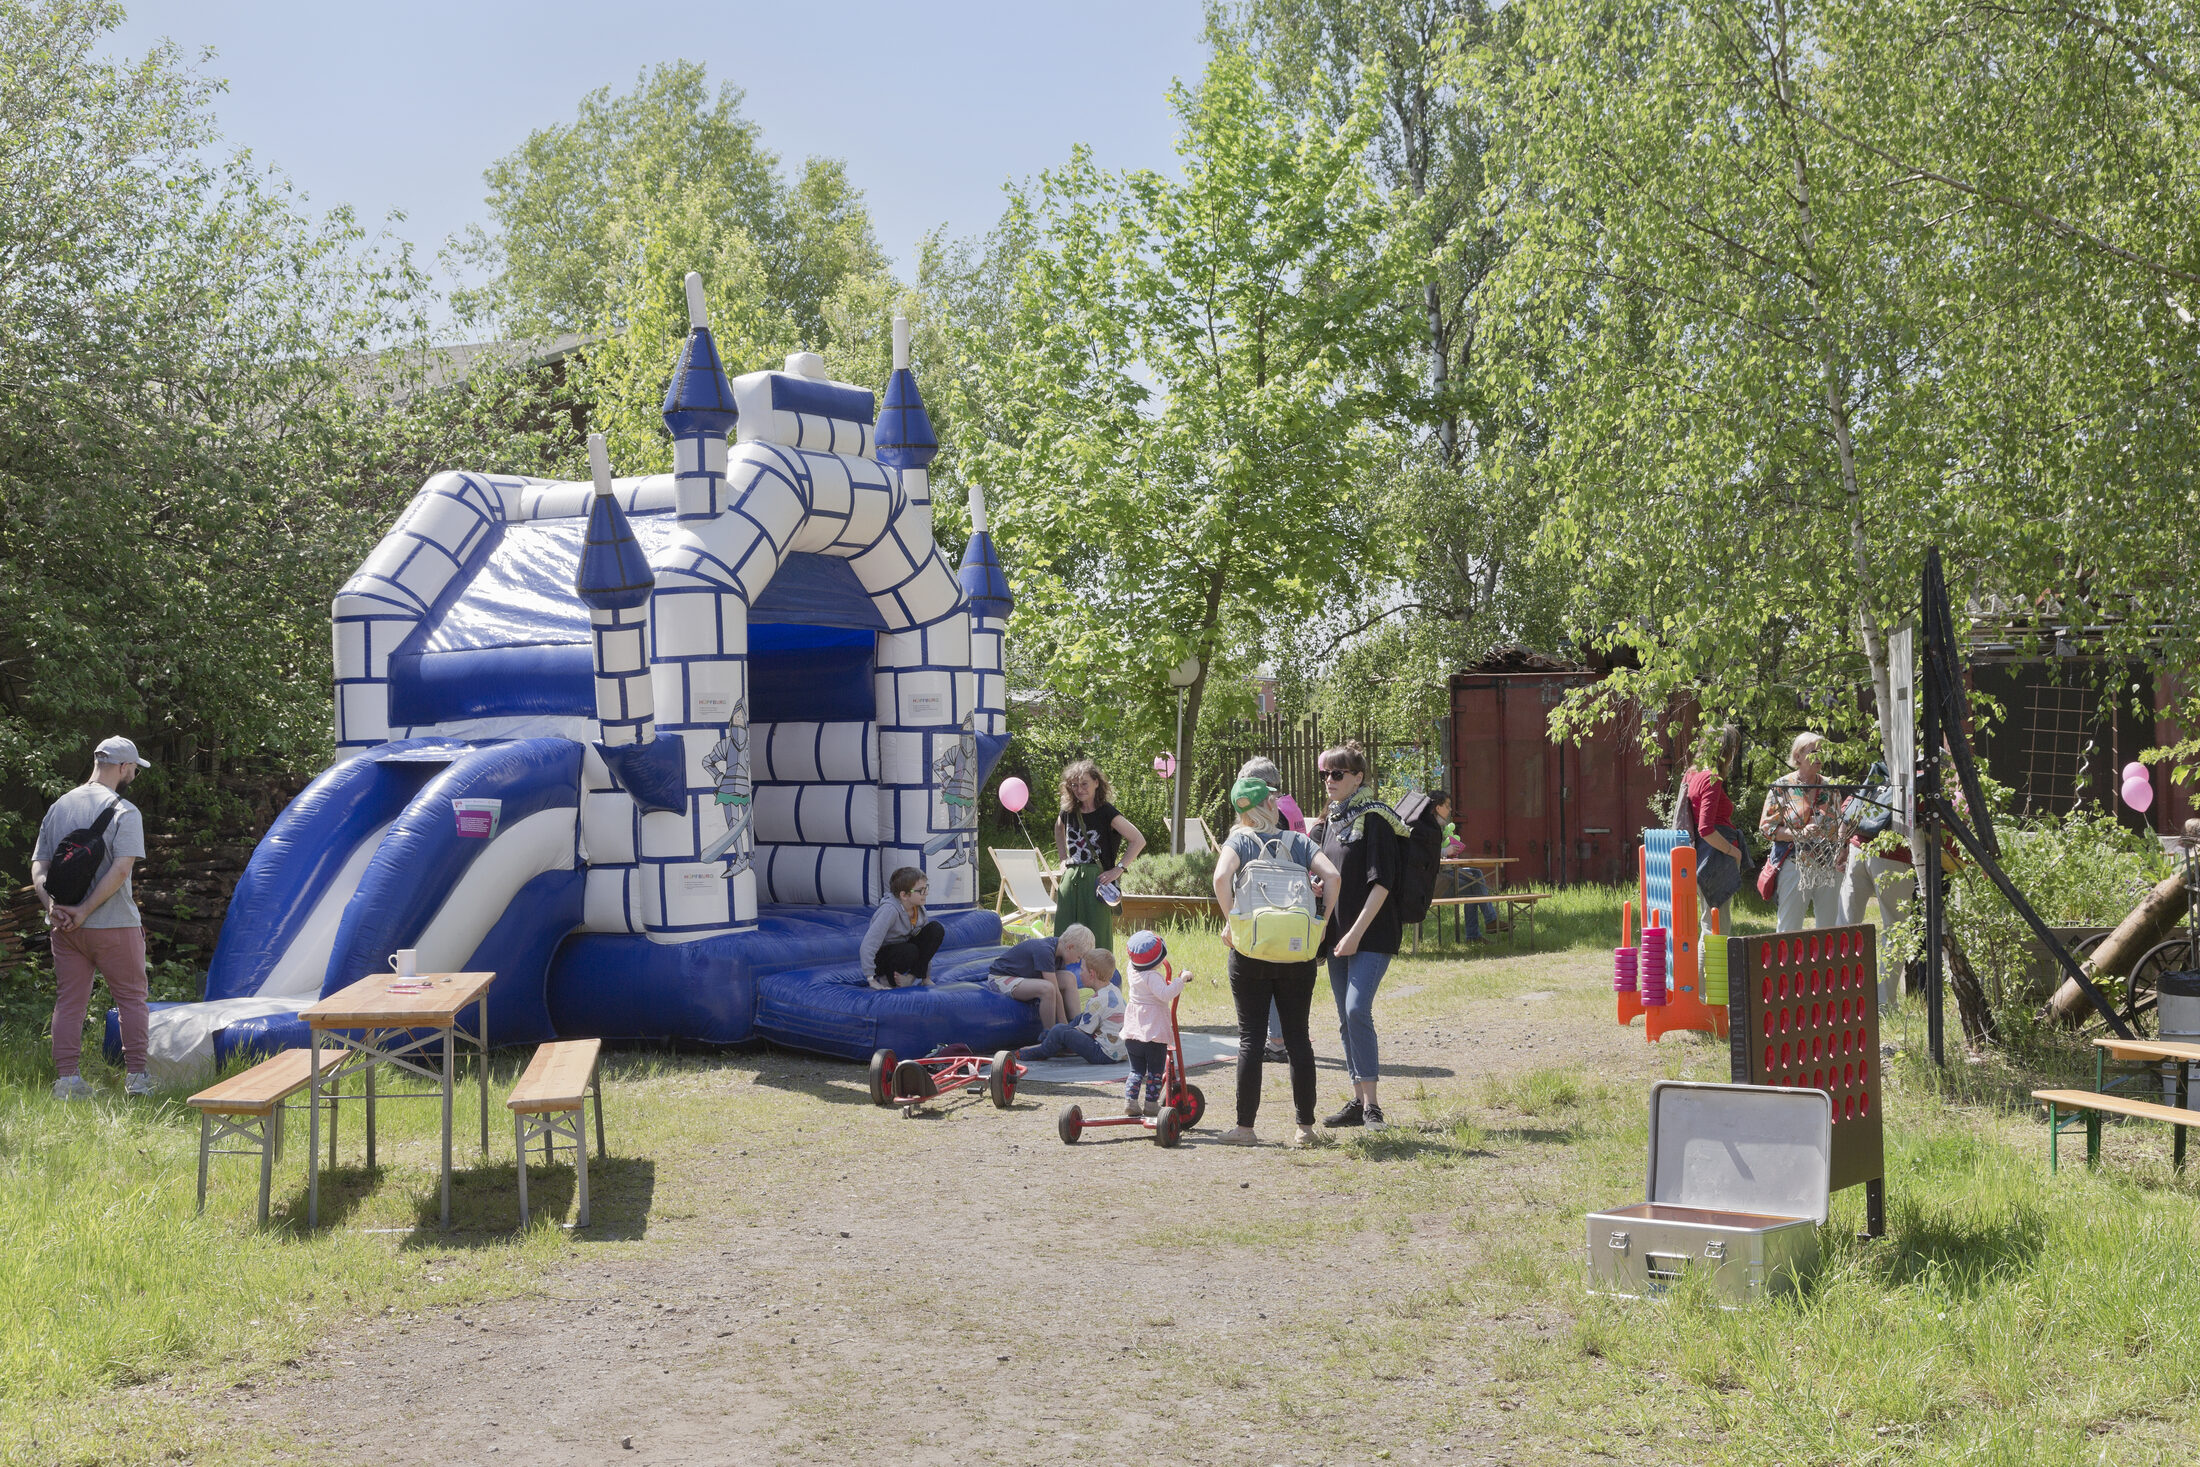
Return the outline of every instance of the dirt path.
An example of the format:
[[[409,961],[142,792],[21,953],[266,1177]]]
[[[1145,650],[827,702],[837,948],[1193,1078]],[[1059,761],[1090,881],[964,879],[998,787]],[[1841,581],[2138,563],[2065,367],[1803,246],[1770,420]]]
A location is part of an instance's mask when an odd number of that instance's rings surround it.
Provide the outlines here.
[[[1224,1148],[1211,1139],[1229,1119],[1229,1070],[1201,1074],[1217,1114],[1177,1152],[1134,1141],[1060,1145],[1052,1120],[1067,1091],[1028,1089],[1010,1115],[959,1101],[940,1117],[908,1121],[865,1104],[859,1069],[783,1055],[743,1056],[683,1073],[711,1113],[769,1117],[656,1160],[647,1237],[598,1247],[577,1236],[572,1263],[528,1298],[358,1324],[291,1370],[229,1395],[235,1423],[294,1441],[316,1460],[459,1464],[842,1462],[879,1453],[901,1462],[1479,1462],[1591,1460],[1564,1442],[1521,1440],[1510,1361],[1553,1344],[1568,1322],[1559,1308],[1477,1281],[1518,1242],[1514,1222],[1564,1206],[1567,1148],[1547,1129],[1463,1147],[1462,1117],[1499,1092],[1490,1079],[1558,1065],[1626,1085],[1666,1071],[1680,1045],[1655,1050],[1610,1023],[1591,960],[1575,957],[1476,965],[1475,996],[1439,1001],[1433,967],[1401,965],[1385,998],[1386,1100],[1398,1128],[1382,1137],[1308,1151]],[[1271,1068],[1263,1132],[1287,1135],[1288,1083]],[[1325,1106],[1344,1090],[1333,1064],[1323,1067]]]

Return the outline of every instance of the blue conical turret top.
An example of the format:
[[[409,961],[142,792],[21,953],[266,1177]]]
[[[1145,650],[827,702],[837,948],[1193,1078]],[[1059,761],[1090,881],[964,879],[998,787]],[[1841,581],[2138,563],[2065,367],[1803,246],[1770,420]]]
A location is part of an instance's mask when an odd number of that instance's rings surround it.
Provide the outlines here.
[[[1013,609],[1013,597],[995,546],[986,530],[978,529],[970,535],[958,572],[958,581],[968,603],[971,614],[1006,620]]]
[[[686,278],[686,292],[692,326],[670,379],[662,411],[664,421],[675,436],[699,433],[730,435],[738,419],[738,409],[708,326],[700,275],[691,272]]]
[[[598,610],[632,609],[647,603],[654,589],[654,575],[625,515],[610,489],[611,477],[601,435],[590,434],[589,447],[597,488],[586,528],[575,584],[576,595],[587,605]]]
[[[938,442],[911,370],[905,367],[894,370],[886,387],[874,437],[876,461],[901,469],[925,468],[938,453]]]

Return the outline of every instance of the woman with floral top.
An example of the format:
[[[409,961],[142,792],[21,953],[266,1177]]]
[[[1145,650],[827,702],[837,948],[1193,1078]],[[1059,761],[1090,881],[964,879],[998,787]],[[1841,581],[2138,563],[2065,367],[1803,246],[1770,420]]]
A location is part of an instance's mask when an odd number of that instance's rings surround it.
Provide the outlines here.
[[[1759,830],[1770,841],[1788,844],[1791,851],[1779,871],[1777,891],[1777,931],[1801,930],[1807,915],[1814,911],[1820,929],[1840,925],[1843,919],[1842,887],[1846,850],[1839,793],[1823,781],[1818,755],[1823,736],[1809,730],[1797,736],[1790,748],[1791,773],[1780,777],[1766,792]]]

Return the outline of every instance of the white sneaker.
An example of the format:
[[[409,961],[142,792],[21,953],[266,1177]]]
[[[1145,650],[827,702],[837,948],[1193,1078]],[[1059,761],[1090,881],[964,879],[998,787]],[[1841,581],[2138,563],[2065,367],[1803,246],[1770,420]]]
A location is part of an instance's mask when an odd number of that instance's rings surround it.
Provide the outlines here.
[[[1294,1147],[1303,1148],[1311,1147],[1317,1144],[1317,1134],[1311,1126],[1300,1125],[1295,1128],[1293,1143]]]
[[[59,1100],[82,1100],[95,1098],[97,1091],[80,1076],[68,1076],[57,1079],[53,1088],[53,1096]]]
[[[134,1072],[127,1075],[124,1086],[124,1095],[132,1097],[144,1097],[154,1094],[154,1086],[148,1074],[141,1072]]]
[[[1126,1100],[1123,1114],[1127,1118],[1139,1118],[1144,1115],[1144,1111],[1138,1099],[1134,1097]]]
[[[1236,1126],[1222,1133],[1218,1139],[1224,1144],[1249,1146],[1259,1144],[1255,1130],[1251,1127],[1243,1126]]]

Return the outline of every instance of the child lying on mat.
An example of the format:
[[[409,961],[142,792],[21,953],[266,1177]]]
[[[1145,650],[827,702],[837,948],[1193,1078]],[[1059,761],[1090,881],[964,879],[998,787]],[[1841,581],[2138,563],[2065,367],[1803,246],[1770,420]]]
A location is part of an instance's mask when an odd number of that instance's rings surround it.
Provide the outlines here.
[[[1091,989],[1076,1020],[1049,1027],[1037,1044],[1020,1049],[1017,1057],[1025,1063],[1074,1055],[1092,1064],[1120,1063],[1128,1057],[1121,1035],[1125,1005],[1112,952],[1098,947],[1085,956],[1078,981],[1081,988]]]

